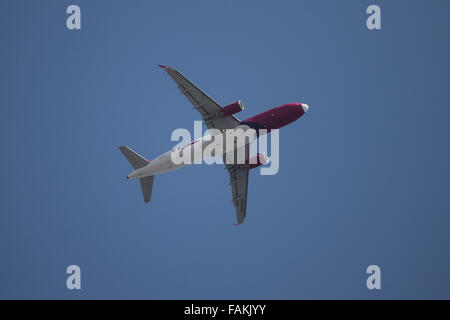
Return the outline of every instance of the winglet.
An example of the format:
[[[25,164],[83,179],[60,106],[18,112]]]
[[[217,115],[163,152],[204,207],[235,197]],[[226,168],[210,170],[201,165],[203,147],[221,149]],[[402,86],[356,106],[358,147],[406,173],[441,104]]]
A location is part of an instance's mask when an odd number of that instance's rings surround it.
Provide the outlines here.
[[[163,68],[163,69],[167,67],[168,66],[163,65],[159,65],[159,67]]]

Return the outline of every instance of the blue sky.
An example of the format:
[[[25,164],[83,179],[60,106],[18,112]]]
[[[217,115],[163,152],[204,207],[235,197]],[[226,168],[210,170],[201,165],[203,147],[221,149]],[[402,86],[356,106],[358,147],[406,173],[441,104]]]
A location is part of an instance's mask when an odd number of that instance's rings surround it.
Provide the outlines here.
[[[0,30],[2,45],[0,52],[1,193],[0,210],[0,298],[250,299],[357,298],[450,298],[450,216],[450,105],[450,26],[448,1],[137,1],[7,1],[0,2]],[[193,128],[193,120],[201,120],[158,63],[176,67],[223,106],[240,98],[246,107],[238,116],[241,120],[283,103],[306,102],[311,106],[307,115],[280,131],[280,172],[273,176],[262,176],[255,170],[250,177],[247,219],[242,226],[234,227],[235,215],[228,183],[228,175],[222,166],[192,166],[156,177],[151,204],[143,204],[138,183],[124,178],[132,169],[116,147],[123,144],[152,159],[175,145],[169,139],[173,128]],[[382,267],[382,290],[370,292],[366,287],[366,268],[373,263]],[[66,7],[72,3],[81,6],[82,30],[69,32],[66,27]],[[366,28],[366,7],[372,3],[381,6],[382,30],[371,31]],[[82,271],[82,290],[66,290],[66,266],[78,264]]]

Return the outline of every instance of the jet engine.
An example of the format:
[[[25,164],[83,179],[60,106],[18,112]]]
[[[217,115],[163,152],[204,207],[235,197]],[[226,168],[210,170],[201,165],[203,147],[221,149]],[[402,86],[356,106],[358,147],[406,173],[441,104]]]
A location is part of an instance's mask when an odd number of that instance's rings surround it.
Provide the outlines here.
[[[222,107],[222,110],[221,110],[224,115],[225,116],[229,116],[237,113],[243,110],[244,108],[244,107],[243,103],[239,100],[235,102],[228,105],[224,107]]]
[[[265,164],[266,164],[270,161],[269,160],[266,154],[266,153],[258,153],[257,155],[249,159],[246,163],[249,167],[249,169],[253,169]]]

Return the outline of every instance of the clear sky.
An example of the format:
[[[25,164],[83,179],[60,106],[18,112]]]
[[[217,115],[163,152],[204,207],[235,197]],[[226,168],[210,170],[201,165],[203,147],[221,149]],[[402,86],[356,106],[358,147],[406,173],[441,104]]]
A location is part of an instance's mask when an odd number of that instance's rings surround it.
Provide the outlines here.
[[[0,131],[1,154],[0,161],[0,298],[117,298],[180,299],[425,298],[450,298],[450,92],[450,1],[442,1],[110,1],[43,1],[5,0],[0,2]],[[280,132],[280,172],[273,176],[260,176],[258,170],[251,172],[246,223],[236,228],[228,174],[221,166],[196,165],[155,177],[152,202],[144,205],[138,182],[124,179],[132,169],[116,147],[125,144],[151,159],[173,147],[170,136],[174,128],[193,129],[193,121],[201,118],[157,64],[166,64],[178,69],[223,106],[240,98],[246,107],[238,116],[241,120],[283,103],[304,102],[310,105],[309,113]],[[79,265],[82,272],[82,289],[70,291],[66,288],[66,266]],[[381,266],[381,291],[369,291],[366,286],[366,267],[373,264]],[[367,30],[365,9],[371,4],[380,5],[382,30]],[[81,30],[66,29],[66,7],[72,3],[81,6]]]

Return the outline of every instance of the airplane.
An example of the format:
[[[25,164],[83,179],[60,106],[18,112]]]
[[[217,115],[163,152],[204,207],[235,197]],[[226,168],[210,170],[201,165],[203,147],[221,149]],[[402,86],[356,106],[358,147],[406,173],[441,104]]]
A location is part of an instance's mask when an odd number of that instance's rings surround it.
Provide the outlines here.
[[[151,201],[153,185],[155,175],[184,167],[190,163],[174,163],[173,156],[189,152],[196,153],[210,143],[220,140],[218,135],[238,129],[246,130],[251,129],[258,131],[262,129],[268,132],[285,126],[293,122],[305,114],[310,107],[304,103],[289,103],[271,109],[241,121],[234,115],[244,109],[242,102],[238,101],[223,107],[206,94],[178,71],[168,66],[159,65],[174,81],[180,91],[201,115],[210,132],[216,132],[213,135],[209,134],[182,146],[177,146],[153,160],[148,160],[126,146],[119,146],[120,150],[134,169],[126,178],[131,179],[139,179],[145,204]],[[251,140],[244,140],[243,144],[228,145],[217,156],[223,156],[224,163],[229,173],[232,192],[232,201],[235,208],[237,219],[236,225],[242,224],[246,217],[249,170],[253,169],[267,163],[269,158],[264,154],[257,154],[254,158],[249,158],[249,147]],[[239,163],[236,159],[236,154],[240,154],[237,149],[244,150],[245,162]],[[231,150],[235,151],[230,158],[229,155]]]

